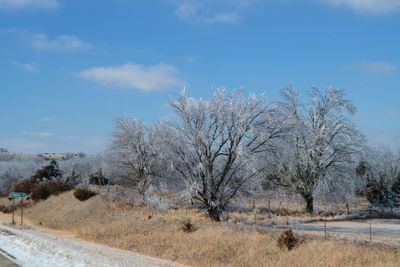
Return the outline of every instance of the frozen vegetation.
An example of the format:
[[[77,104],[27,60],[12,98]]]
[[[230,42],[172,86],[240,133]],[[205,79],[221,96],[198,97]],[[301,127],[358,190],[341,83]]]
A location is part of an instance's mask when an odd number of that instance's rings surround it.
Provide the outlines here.
[[[372,206],[381,210],[397,208],[400,203],[400,153],[386,148],[369,147],[363,135],[352,120],[357,109],[343,91],[330,87],[323,91],[313,88],[306,98],[299,95],[295,88],[290,86],[282,91],[282,101],[268,102],[265,97],[245,93],[239,90],[231,91],[222,88],[216,90],[208,100],[194,99],[184,90],[177,99],[169,101],[175,115],[172,119],[158,121],[152,124],[145,123],[132,117],[121,117],[116,119],[108,148],[102,154],[68,158],[50,162],[39,156],[14,154],[2,149],[0,153],[0,190],[4,194],[15,188],[27,191],[35,190],[46,198],[53,192],[65,191],[77,187],[87,187],[91,184],[107,187],[116,186],[136,189],[136,195],[125,197],[126,201],[136,201],[163,209],[173,206],[191,206],[204,209],[213,220],[220,221],[227,210],[241,209],[240,199],[262,191],[271,192],[278,198],[297,196],[304,200],[306,212],[314,213],[316,200],[351,204],[356,196],[366,197]],[[172,198],[168,198],[168,192],[174,193]]]

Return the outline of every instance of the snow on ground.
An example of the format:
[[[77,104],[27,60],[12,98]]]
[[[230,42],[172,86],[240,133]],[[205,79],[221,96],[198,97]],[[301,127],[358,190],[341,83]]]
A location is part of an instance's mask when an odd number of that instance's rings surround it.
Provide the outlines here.
[[[41,230],[36,230],[32,228],[26,228],[11,227],[0,223],[0,248],[12,256],[16,258],[16,262],[23,267],[27,266],[32,267],[44,267],[48,266],[53,267],[64,267],[69,266],[73,267],[94,266],[98,267],[119,266],[166,266],[177,267],[183,265],[154,258],[131,252],[105,246]]]

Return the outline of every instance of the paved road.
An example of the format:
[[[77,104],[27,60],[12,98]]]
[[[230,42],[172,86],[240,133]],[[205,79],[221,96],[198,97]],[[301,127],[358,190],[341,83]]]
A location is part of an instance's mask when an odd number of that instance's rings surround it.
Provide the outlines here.
[[[369,240],[370,230],[370,222],[371,224],[371,231],[372,239],[384,241],[393,245],[400,247],[400,220],[396,219],[371,219],[373,220],[357,221],[331,221],[326,222],[326,230],[328,235],[334,236],[343,234],[344,236],[351,237],[356,240]],[[325,227],[324,222],[302,223],[292,220],[288,227],[307,234],[316,234],[323,235],[325,231]],[[273,229],[287,229],[288,225],[281,225],[259,224],[257,227]]]
[[[8,258],[4,252],[2,252],[1,246],[0,248],[0,266],[3,267],[20,267],[17,264],[10,260]]]
[[[331,232],[344,233],[353,233],[369,235],[370,231],[375,235],[382,236],[398,237],[400,241],[400,226],[398,220],[372,220],[371,223],[371,230],[369,222],[354,222],[350,221],[344,222],[327,222],[326,227],[327,231]],[[325,227],[323,222],[316,222],[318,223],[301,224],[297,227],[306,231],[324,231]]]
[[[400,242],[400,220],[395,220],[373,219],[375,220],[361,221],[347,221],[327,222],[326,227],[328,232],[341,233],[347,233],[362,234],[369,235],[370,231],[370,222],[371,224],[371,231],[373,235],[380,236],[398,237]],[[315,223],[302,224],[298,224],[295,228],[307,231],[324,231],[325,227],[323,222],[313,222]]]

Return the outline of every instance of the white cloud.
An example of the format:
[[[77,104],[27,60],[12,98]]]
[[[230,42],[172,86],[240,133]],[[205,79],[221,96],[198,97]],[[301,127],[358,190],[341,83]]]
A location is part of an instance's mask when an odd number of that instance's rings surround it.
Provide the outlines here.
[[[368,13],[376,15],[386,14],[400,11],[400,0],[322,0],[322,1],[332,5],[346,8],[357,12]]]
[[[251,6],[255,4],[259,0],[176,0],[172,2],[175,7],[175,13],[181,20],[194,23],[214,24],[217,23],[235,23],[239,21],[242,17],[244,11]]]
[[[27,135],[41,137],[50,137],[54,135],[53,133],[49,132],[32,132],[25,131],[21,132],[21,135]]]
[[[393,64],[384,62],[380,62],[376,61],[378,62],[371,62],[355,64],[349,66],[345,69],[352,71],[360,71],[372,74],[384,74],[389,75],[396,74],[399,70],[400,69],[398,65]]]
[[[87,43],[75,36],[69,35],[61,35],[54,39],[49,39],[46,35],[42,34],[36,34],[32,36],[31,35],[30,40],[32,47],[38,50],[54,50],[52,51],[61,50],[77,50],[89,48],[90,44]]]
[[[181,77],[180,73],[174,66],[167,64],[160,64],[147,66],[133,63],[127,63],[119,66],[109,67],[95,67],[84,70],[80,72],[79,77],[97,82],[101,84],[124,88],[138,89],[144,91],[152,91],[184,86],[185,83]]]
[[[47,9],[51,9],[56,8],[60,5],[58,0],[0,0],[0,9],[9,9],[13,10],[25,8],[32,8]]]
[[[17,61],[14,60],[10,61],[11,64],[27,72],[35,72],[37,71],[39,66],[38,64],[34,62],[28,63],[24,63]]]

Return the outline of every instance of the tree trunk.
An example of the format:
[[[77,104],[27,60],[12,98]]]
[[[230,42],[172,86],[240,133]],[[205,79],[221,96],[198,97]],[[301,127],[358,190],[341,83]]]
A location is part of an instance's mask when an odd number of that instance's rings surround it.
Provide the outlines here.
[[[220,222],[221,221],[222,209],[218,207],[209,207],[207,210],[209,217],[213,220],[217,222]]]
[[[315,212],[314,211],[314,204],[313,206],[314,199],[312,194],[308,194],[308,195],[303,196],[306,202],[306,212],[311,213]]]

